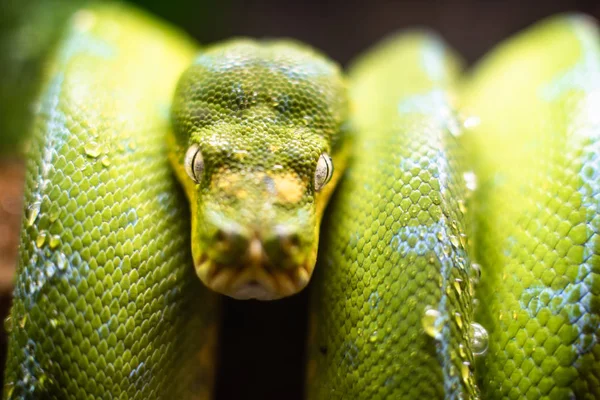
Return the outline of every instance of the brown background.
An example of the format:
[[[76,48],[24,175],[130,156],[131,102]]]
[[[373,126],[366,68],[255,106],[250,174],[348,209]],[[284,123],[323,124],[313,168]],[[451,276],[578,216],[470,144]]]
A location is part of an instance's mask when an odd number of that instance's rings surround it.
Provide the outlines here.
[[[289,36],[312,44],[345,65],[358,53],[389,33],[414,26],[429,27],[438,32],[471,63],[502,39],[546,16],[565,11],[581,11],[600,18],[600,1],[380,1],[353,2],[341,0],[314,2],[292,1],[247,1],[135,0],[134,2],[181,27],[203,44],[235,36]],[[306,292],[290,299],[269,303],[225,301],[225,305],[216,395],[218,400],[241,399],[300,399],[302,395],[304,333],[306,329]],[[21,208],[20,195],[23,173],[21,160],[8,158],[0,161],[0,317],[4,318],[8,311],[17,244],[17,232]],[[3,365],[6,344],[3,330],[0,334],[0,361]]]

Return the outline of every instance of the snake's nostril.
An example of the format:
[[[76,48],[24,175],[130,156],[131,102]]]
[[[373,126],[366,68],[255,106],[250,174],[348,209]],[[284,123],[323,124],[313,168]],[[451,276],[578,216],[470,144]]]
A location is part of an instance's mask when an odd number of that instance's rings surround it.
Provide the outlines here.
[[[292,268],[298,266],[303,260],[303,242],[300,233],[295,229],[288,227],[277,227],[272,235],[267,235],[264,241],[264,247],[270,261],[274,266],[278,266],[284,268]]]
[[[301,242],[300,237],[298,233],[295,232],[290,234],[287,237],[287,243],[290,248],[296,249],[300,246]]]
[[[215,233],[214,235],[214,239],[215,243],[220,244],[226,244],[229,235],[223,230],[224,229],[218,228]]]
[[[284,236],[280,238],[280,245],[283,251],[289,258],[296,259],[300,252],[301,248],[301,242],[300,235],[294,232]]]
[[[249,245],[249,239],[243,227],[225,219],[221,215],[217,215],[212,218],[206,218],[205,223],[202,228],[203,232],[201,236],[205,242],[205,247],[210,258],[219,263],[234,266],[240,265],[242,259]]]

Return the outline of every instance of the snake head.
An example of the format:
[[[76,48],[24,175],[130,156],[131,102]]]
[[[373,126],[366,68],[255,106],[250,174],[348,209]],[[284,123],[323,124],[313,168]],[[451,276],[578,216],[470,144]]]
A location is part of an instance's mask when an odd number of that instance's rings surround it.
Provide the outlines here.
[[[343,169],[345,159],[343,127],[347,113],[345,86],[338,66],[307,47],[288,41],[271,41],[259,42],[238,39],[208,48],[181,77],[174,97],[172,115],[173,127],[169,140],[169,157],[190,203],[192,223],[192,251],[198,276],[211,289],[235,298],[277,299],[297,293],[308,284],[316,261],[320,221],[327,201]]]

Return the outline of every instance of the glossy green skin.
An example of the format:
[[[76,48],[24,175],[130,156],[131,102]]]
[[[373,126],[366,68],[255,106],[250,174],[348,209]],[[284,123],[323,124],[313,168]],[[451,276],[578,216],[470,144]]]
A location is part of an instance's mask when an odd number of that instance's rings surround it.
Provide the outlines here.
[[[325,231],[313,296],[313,329],[309,351],[309,397],[316,399],[477,398],[468,326],[472,321],[474,274],[469,249],[470,215],[477,216],[473,234],[476,258],[483,266],[478,318],[491,332],[490,350],[477,371],[483,398],[595,398],[599,387],[597,331],[598,283],[598,137],[593,113],[584,114],[595,103],[591,85],[598,73],[597,31],[587,22],[562,20],[546,25],[508,45],[485,61],[465,87],[462,105],[456,102],[459,62],[434,35],[414,32],[395,38],[366,54],[351,70],[355,153],[323,226]],[[129,399],[209,397],[216,302],[193,273],[190,249],[190,226],[185,203],[169,169],[164,141],[168,131],[171,96],[180,73],[192,62],[195,47],[180,35],[132,10],[108,5],[76,13],[46,72],[31,142],[19,268],[14,304],[7,326],[11,332],[3,398]],[[479,128],[460,137],[461,126],[454,111],[460,106],[482,118]],[[468,194],[463,176],[468,159],[473,160],[480,182],[473,198]],[[426,333],[422,321],[427,306],[439,311],[432,336]],[[548,91],[552,101],[541,101],[536,95],[543,82],[556,82]],[[571,70],[573,87],[551,79]],[[531,138],[543,144],[532,155]],[[184,183],[188,195],[198,187]],[[539,254],[537,248],[556,250]],[[469,153],[460,149],[463,140]],[[543,203],[542,213],[533,213]]]
[[[309,352],[309,399],[376,399],[473,398],[478,395],[472,371],[473,357],[467,334],[472,318],[472,298],[471,263],[467,254],[465,204],[467,194],[462,173],[465,159],[456,139],[462,130],[456,115],[455,91],[459,70],[459,61],[436,36],[424,32],[410,32],[389,39],[362,57],[351,69],[351,95],[354,102],[354,127],[357,131],[355,151],[345,175],[332,201],[332,211],[324,223],[324,241],[314,283],[313,303],[315,332]],[[426,335],[421,319],[427,308],[438,310],[440,315],[435,324],[436,338]]]
[[[210,389],[211,350],[214,346],[215,297],[200,284],[191,267],[189,225],[185,201],[171,173],[164,142],[169,122],[169,106],[176,81],[197,50],[183,36],[128,7],[101,5],[76,13],[46,70],[29,150],[25,200],[28,205],[23,220],[19,266],[11,314],[6,324],[10,337],[3,399],[139,399],[164,398],[207,397]]]
[[[482,263],[482,280],[476,292],[481,301],[476,318],[490,331],[490,349],[478,369],[483,397],[491,399],[596,399],[600,397],[600,235],[600,123],[598,116],[600,93],[600,35],[594,22],[585,16],[562,16],[542,23],[500,47],[477,67],[467,81],[463,98],[465,109],[480,118],[481,123],[465,136],[478,178],[476,200],[475,258]]]
[[[235,39],[205,48],[183,74],[178,84],[173,103],[173,138],[169,142],[170,156],[180,181],[183,185],[191,205],[192,231],[192,250],[199,277],[212,289],[235,297],[237,275],[255,274],[244,279],[274,278],[273,298],[288,296],[304,288],[312,272],[316,260],[321,216],[339,175],[318,191],[313,181],[319,158],[323,153],[331,156],[334,165],[343,171],[347,133],[344,126],[349,114],[345,80],[338,65],[309,47],[290,40],[263,40]],[[204,168],[196,183],[185,173],[184,156],[191,145],[199,146]],[[262,256],[255,266],[246,258],[252,240],[260,241]],[[214,272],[200,268],[204,258],[221,268]],[[226,282],[216,282],[228,274],[233,276]]]

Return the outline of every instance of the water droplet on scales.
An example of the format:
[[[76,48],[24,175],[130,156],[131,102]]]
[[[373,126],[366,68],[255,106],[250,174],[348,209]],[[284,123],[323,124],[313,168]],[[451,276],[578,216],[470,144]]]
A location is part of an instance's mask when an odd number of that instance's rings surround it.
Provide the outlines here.
[[[466,129],[471,129],[477,127],[480,123],[481,122],[479,117],[475,116],[470,116],[466,118],[465,118],[463,123],[463,127]]]
[[[370,336],[369,338],[369,342],[373,343],[377,342],[378,338],[378,331],[375,330]]]
[[[6,333],[11,333],[13,329],[14,326],[12,317],[10,315],[6,317],[4,321],[4,329]]]
[[[479,356],[485,354],[488,348],[489,340],[488,332],[484,327],[477,323],[471,323],[470,330],[470,335],[469,335],[474,356]]]
[[[35,242],[37,247],[40,248],[45,244],[47,236],[47,232],[43,231],[41,231],[36,238],[36,240]]]
[[[40,211],[41,203],[40,201],[36,201],[30,205],[27,210],[26,217],[27,222],[27,226],[32,226],[36,220],[38,216]]]
[[[87,143],[86,143],[84,147],[84,152],[85,150],[86,155],[92,158],[96,158],[99,157],[103,150],[102,146],[96,142],[95,141],[91,141]]]
[[[432,308],[427,308],[422,318],[422,325],[424,330],[427,335],[437,340],[441,339],[442,321],[441,313],[437,310]]]
[[[475,175],[474,171],[464,172],[463,176],[467,190],[474,191],[477,187],[476,175]]]
[[[464,361],[461,365],[461,376],[464,382],[467,382],[469,378],[470,372],[470,364],[468,361]]]
[[[60,243],[60,236],[56,235],[52,235],[49,239],[49,245],[51,249],[55,249]]]

